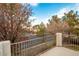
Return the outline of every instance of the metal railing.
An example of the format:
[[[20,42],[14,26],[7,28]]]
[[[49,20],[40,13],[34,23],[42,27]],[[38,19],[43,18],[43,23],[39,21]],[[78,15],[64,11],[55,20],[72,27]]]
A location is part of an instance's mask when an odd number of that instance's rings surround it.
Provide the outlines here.
[[[48,36],[41,37],[30,39],[25,41],[14,43],[11,44],[11,55],[14,56],[22,56],[35,55],[43,51],[44,50],[49,48],[49,46],[54,45],[55,45],[55,40],[53,36],[52,35],[48,35]]]
[[[79,51],[79,37],[77,36],[66,36],[68,37],[63,36],[63,46],[64,46],[71,49],[78,51]]]

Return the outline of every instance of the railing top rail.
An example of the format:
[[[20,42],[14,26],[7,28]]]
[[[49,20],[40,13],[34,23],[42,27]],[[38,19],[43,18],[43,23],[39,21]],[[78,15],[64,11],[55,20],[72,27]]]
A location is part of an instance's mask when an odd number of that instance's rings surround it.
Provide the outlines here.
[[[33,41],[31,40],[24,40],[24,41],[13,43],[11,45],[22,43],[30,41]],[[40,38],[41,38],[41,37],[40,36]],[[34,39],[34,38],[33,37],[33,39]],[[35,39],[36,39],[36,38],[35,37]]]
[[[42,37],[40,37],[32,38],[32,39],[19,42],[13,43],[11,45],[17,44],[21,44],[22,43],[31,41],[36,39],[40,39],[44,37],[43,35]],[[47,35],[46,37],[48,37]]]
[[[30,40],[26,40],[24,41],[13,43],[11,45],[22,43],[29,41]]]

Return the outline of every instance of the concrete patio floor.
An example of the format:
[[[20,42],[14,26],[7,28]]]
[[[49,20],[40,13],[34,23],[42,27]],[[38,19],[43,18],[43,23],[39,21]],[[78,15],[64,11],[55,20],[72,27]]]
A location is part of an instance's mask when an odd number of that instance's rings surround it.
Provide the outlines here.
[[[64,47],[55,47],[39,55],[40,56],[79,56],[79,51],[75,51]]]

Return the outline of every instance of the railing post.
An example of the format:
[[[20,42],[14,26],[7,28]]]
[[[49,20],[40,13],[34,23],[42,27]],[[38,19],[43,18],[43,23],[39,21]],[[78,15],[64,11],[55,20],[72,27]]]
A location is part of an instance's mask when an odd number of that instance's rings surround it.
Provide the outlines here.
[[[11,52],[10,41],[4,41],[0,42],[0,56],[11,56]]]
[[[62,33],[56,33],[56,46],[62,46]]]

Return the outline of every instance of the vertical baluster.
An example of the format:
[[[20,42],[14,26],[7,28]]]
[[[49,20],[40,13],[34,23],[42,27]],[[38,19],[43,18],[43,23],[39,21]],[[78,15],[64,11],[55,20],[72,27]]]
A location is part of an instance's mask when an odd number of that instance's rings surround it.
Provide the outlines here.
[[[25,52],[25,45],[23,41],[23,57],[25,54],[24,50]]]
[[[67,38],[68,44],[69,46],[70,36],[68,40]]]
[[[78,46],[77,41],[78,37],[77,36],[76,42],[76,48],[78,51],[78,47],[77,46]]]
[[[75,41],[73,37],[73,49],[75,49]]]
[[[11,50],[12,56],[16,56],[16,44],[12,44],[11,46]]]
[[[69,40],[71,39],[67,39],[67,45],[69,45]]]
[[[17,48],[17,44],[15,44],[15,57],[17,54],[16,55]]]
[[[20,53],[22,57],[22,43],[20,43]]]
[[[69,41],[70,39],[70,43],[69,44],[71,48],[72,44],[72,38],[70,37]]]
[[[13,51],[14,53],[13,49],[13,45],[11,45],[11,54],[13,57]]]
[[[75,39],[75,49],[77,49],[77,41],[76,40],[78,39]]]
[[[17,45],[17,54],[19,57],[19,42]]]
[[[75,50],[76,41],[75,43],[75,38],[73,38],[73,46]]]
[[[21,43],[21,54],[23,57],[23,43]]]
[[[79,38],[77,38],[77,44],[78,48],[77,48],[79,51],[79,41],[78,43]]]
[[[15,49],[13,48],[15,48],[14,44],[15,45],[14,43],[12,46],[12,55],[14,56]]]
[[[70,46],[70,41],[71,39],[69,37],[69,44]]]
[[[28,49],[30,45],[30,39],[28,42]]]
[[[20,42],[18,45],[19,57],[20,55]]]
[[[16,51],[16,44],[13,45],[14,50],[13,54],[14,52],[14,57],[16,54],[15,55]]]
[[[69,47],[74,48],[74,39],[72,37],[71,41],[72,39],[71,46]]]
[[[23,50],[22,52],[23,48],[23,44],[21,42],[21,56],[23,56]]]
[[[32,44],[33,40],[30,40],[30,44],[31,46],[29,47],[32,47]],[[29,53],[30,51],[31,51],[30,49]],[[30,57],[30,53],[29,54]]]
[[[20,55],[21,57],[21,42],[19,45],[19,49]]]
[[[27,49],[28,47],[28,40],[26,43]],[[27,56],[28,55],[28,51],[26,51]]]
[[[18,42],[16,45],[16,56],[18,56]]]
[[[26,55],[26,47],[27,49],[26,45],[26,41],[25,44],[25,57]]]
[[[68,44],[68,39],[66,37],[66,44]]]
[[[29,47],[31,47],[31,39],[29,42]]]
[[[79,46],[78,43],[78,42],[78,37],[76,41],[77,43],[76,45]],[[78,47],[77,48],[79,51]]]
[[[78,47],[77,43],[77,40],[78,38],[77,36],[76,43],[76,48],[78,51],[77,45]]]
[[[20,57],[20,45],[19,47],[20,43],[18,43],[18,54]]]
[[[30,39],[30,48],[32,45],[32,41]]]
[[[26,48],[28,48],[28,40],[26,43]],[[27,56],[28,55],[28,51],[26,51]]]
[[[25,53],[26,47],[25,43],[26,43],[25,41],[24,44],[24,57],[26,53],[26,51]]]
[[[18,56],[18,42],[16,45],[17,48],[15,49],[17,49],[16,52],[17,55],[15,56]]]
[[[72,37],[72,44],[71,48],[75,49],[74,48],[75,45],[74,44],[74,39]]]
[[[74,49],[76,49],[76,39],[74,39],[74,46],[75,44]]]
[[[21,49],[22,53],[22,57],[24,55],[23,48],[24,50],[24,46],[22,42],[21,45],[22,43],[22,51]]]
[[[12,46],[11,44],[11,57],[13,55],[13,51]]]
[[[15,44],[11,45],[13,46],[13,56],[15,56]]]
[[[30,39],[28,42],[28,48],[30,47]],[[30,50],[29,52],[30,49],[28,49],[28,55],[29,57],[30,53],[29,54]]]
[[[24,55],[24,42],[22,43],[23,45],[23,57]]]
[[[77,44],[77,40],[78,36],[76,39],[76,50],[78,45]]]
[[[24,50],[25,46],[24,48],[24,42],[22,42],[23,46],[22,52],[23,50],[23,57],[24,55]]]
[[[71,39],[70,37],[69,44],[70,46],[71,44]]]
[[[16,55],[17,50],[17,44],[15,44],[15,57],[17,54]]]
[[[74,50],[76,47],[76,42],[74,38]]]

